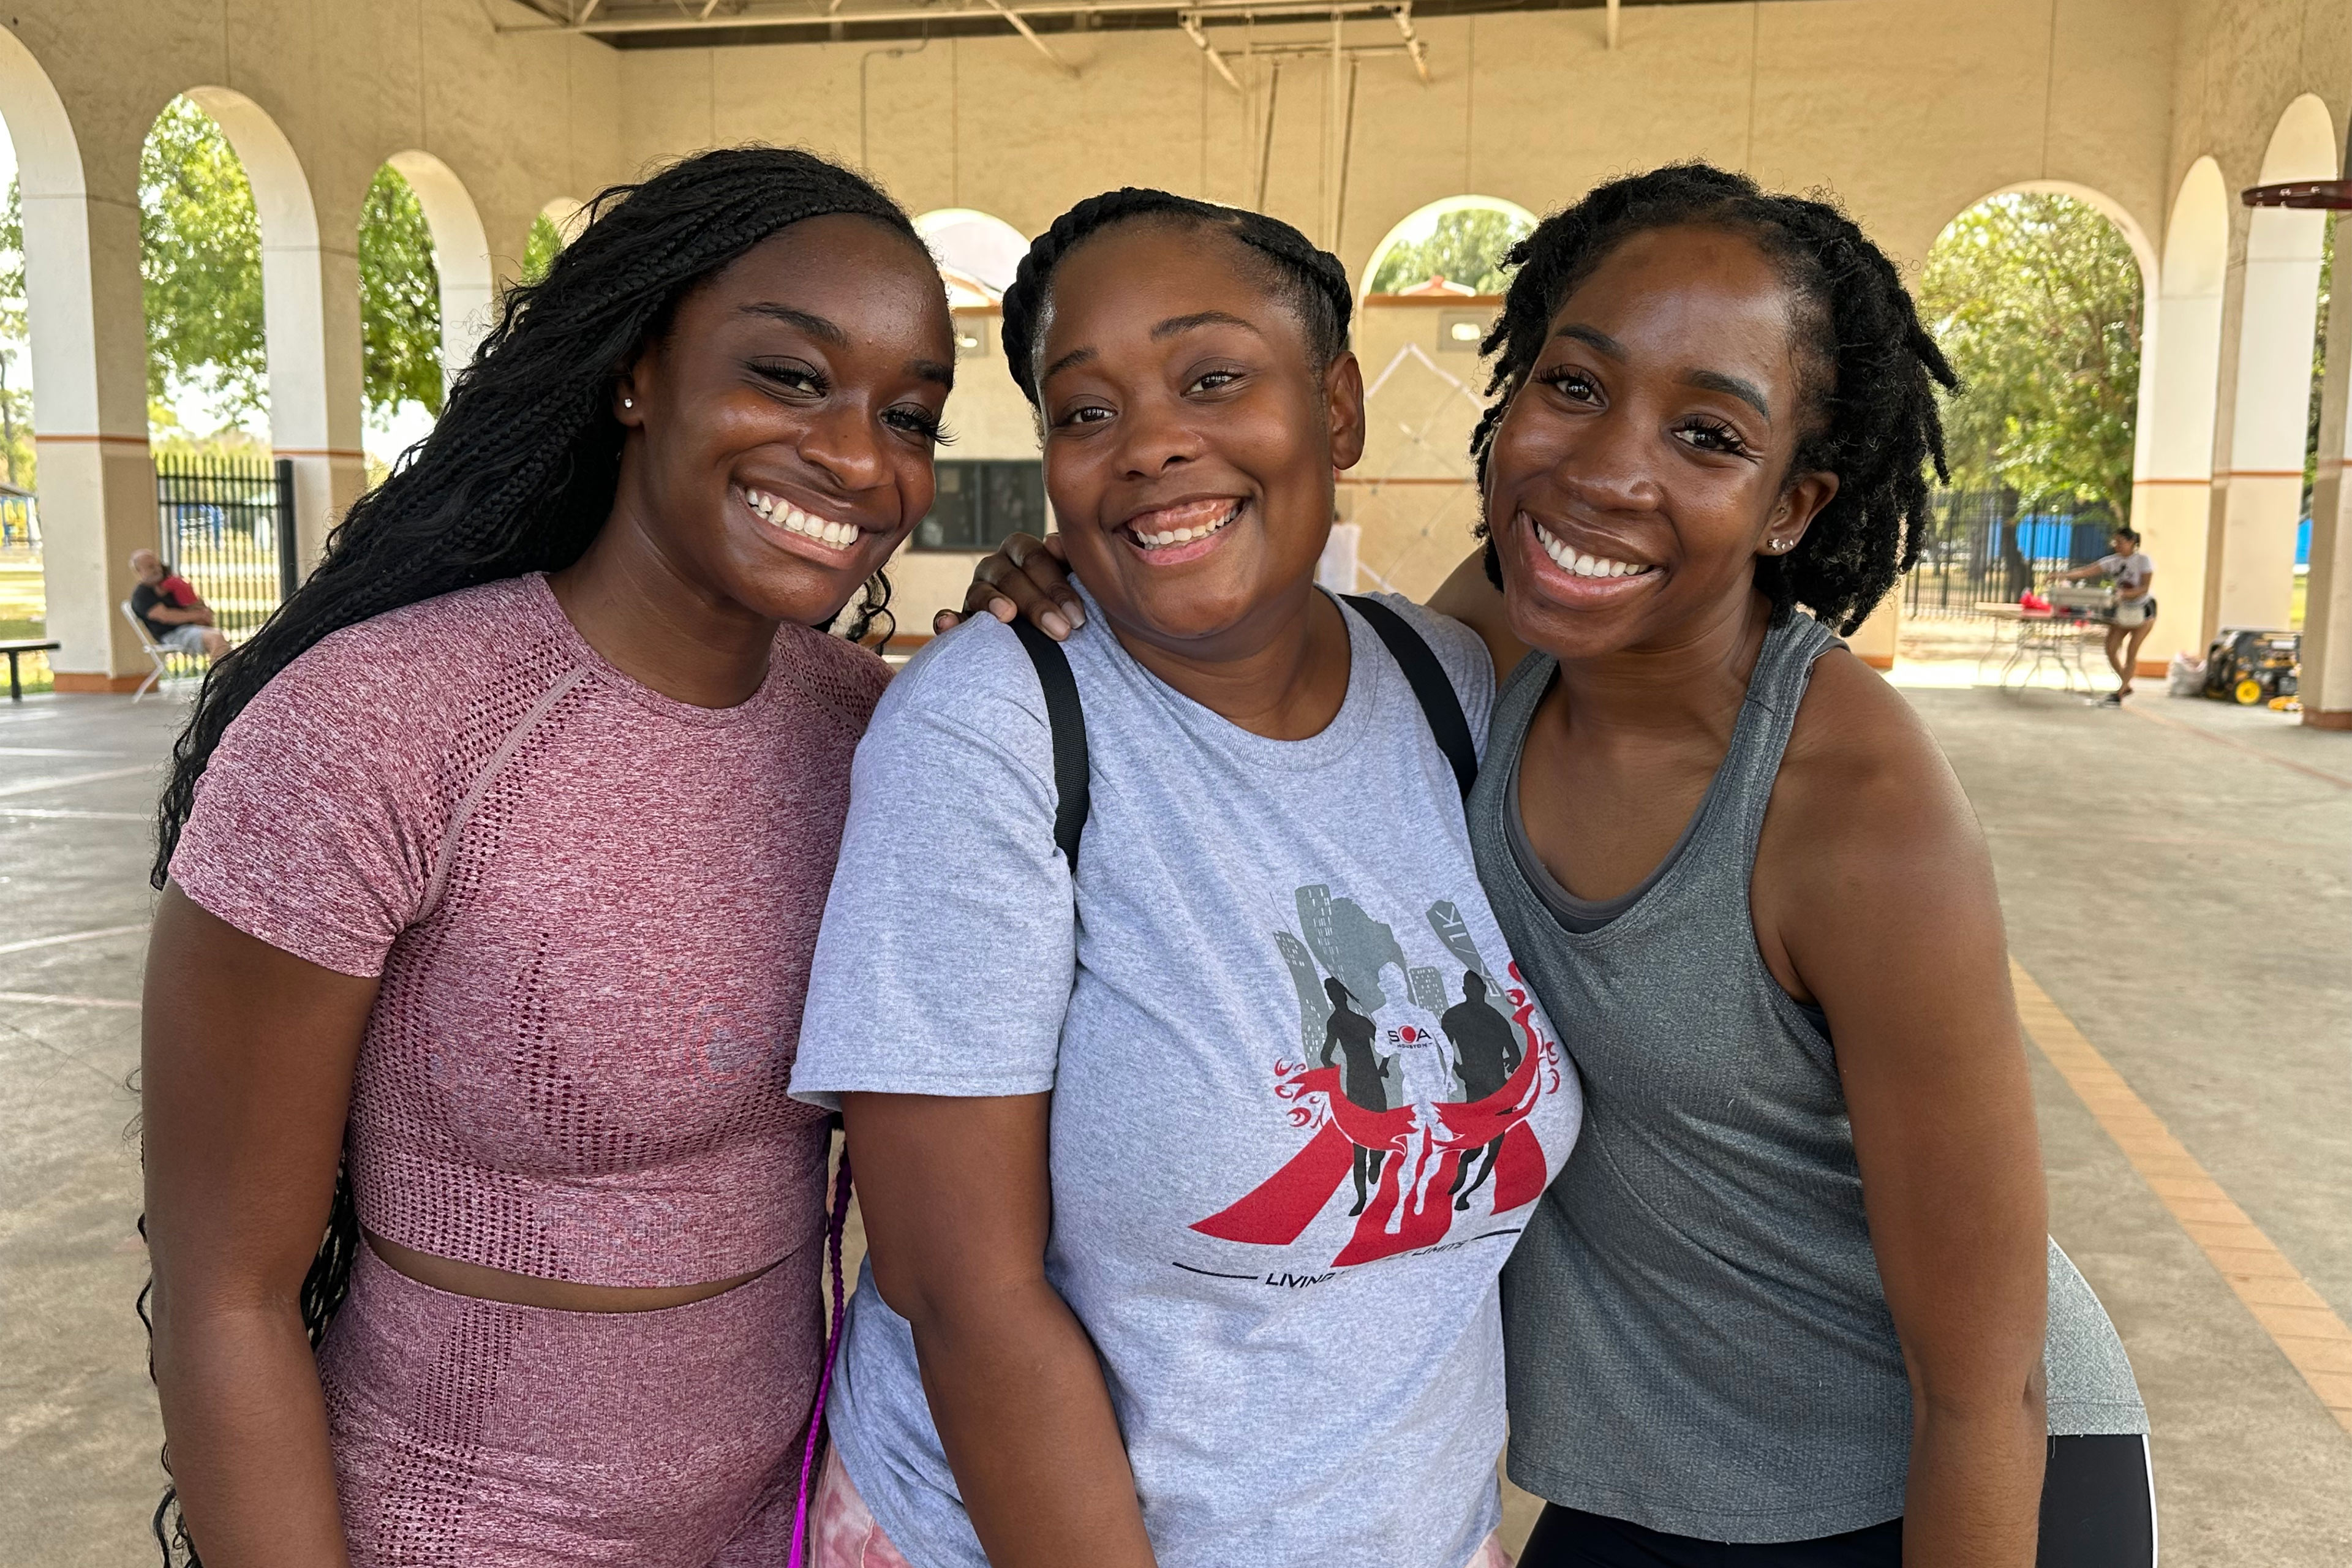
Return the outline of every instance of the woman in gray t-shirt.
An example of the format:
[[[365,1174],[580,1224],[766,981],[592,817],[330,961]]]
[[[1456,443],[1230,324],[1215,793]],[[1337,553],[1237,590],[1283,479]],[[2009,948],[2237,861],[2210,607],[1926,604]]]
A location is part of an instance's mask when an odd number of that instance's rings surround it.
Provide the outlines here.
[[[1282,223],[1156,193],[1124,191],[1082,204],[1038,241],[1004,304],[1006,361],[1041,414],[1047,489],[1084,591],[1059,669],[989,618],[938,639],[892,683],[858,752],[845,837],[815,960],[793,1092],[843,1108],[871,1253],[850,1310],[830,1418],[835,1450],[816,1494],[817,1567],[1290,1568],[1313,1563],[1501,1568],[1496,1462],[1506,1430],[1498,1278],[1512,1244],[1577,1139],[1582,1099],[1559,1042],[1512,963],[1482,889],[1460,805],[1495,685],[1476,635],[1402,600],[1337,599],[1314,583],[1333,512],[1333,473],[1362,451],[1361,375],[1344,344],[1351,298],[1344,268]]]
[[[2156,569],[2151,558],[2140,549],[2140,534],[2126,526],[2117,526],[2110,536],[2110,553],[2097,561],[2063,574],[2057,581],[2072,583],[2105,577],[2116,589],[2116,603],[2107,615],[2105,653],[2120,683],[2117,689],[2101,701],[2104,706],[2118,707],[2132,692],[2138,652],[2152,630],[2158,608],[2152,586]]]

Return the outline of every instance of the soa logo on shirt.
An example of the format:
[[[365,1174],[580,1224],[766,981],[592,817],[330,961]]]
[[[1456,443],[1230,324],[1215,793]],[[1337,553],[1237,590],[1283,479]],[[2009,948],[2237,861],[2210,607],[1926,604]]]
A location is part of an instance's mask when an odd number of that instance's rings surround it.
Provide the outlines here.
[[[1496,983],[1453,902],[1434,901],[1424,910],[1425,924],[1451,962],[1441,966],[1412,964],[1391,927],[1318,883],[1297,889],[1300,930],[1276,932],[1275,941],[1291,971],[1300,1006],[1302,1060],[1277,1060],[1271,1089],[1308,1140],[1284,1165],[1227,1207],[1190,1227],[1229,1241],[1287,1247],[1352,1179],[1357,1226],[1331,1264],[1343,1268],[1437,1245],[1490,1184],[1495,1215],[1531,1203],[1546,1184],[1547,1157],[1527,1119],[1542,1098],[1560,1086],[1560,1049],[1535,1023],[1535,1006],[1514,964],[1507,984]]]

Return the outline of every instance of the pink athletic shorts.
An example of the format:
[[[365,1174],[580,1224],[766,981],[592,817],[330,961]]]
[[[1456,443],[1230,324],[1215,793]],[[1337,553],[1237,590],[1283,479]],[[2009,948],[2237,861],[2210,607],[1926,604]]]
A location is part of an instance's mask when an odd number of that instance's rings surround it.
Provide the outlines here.
[[[828,1448],[812,1509],[814,1556],[810,1568],[913,1568],[893,1545],[866,1508],[842,1465],[836,1449]],[[1465,1568],[1512,1568],[1512,1560],[1491,1534]]]
[[[633,1312],[568,1312],[487,1301],[440,1291],[400,1275],[363,1245],[355,1262],[352,1288],[319,1355],[344,1524],[352,1568],[443,1563],[470,1568],[782,1568],[789,1554],[814,1371],[800,1352],[809,1336],[782,1331],[786,1314],[816,1312],[815,1242],[750,1281],[719,1295],[677,1308]]]

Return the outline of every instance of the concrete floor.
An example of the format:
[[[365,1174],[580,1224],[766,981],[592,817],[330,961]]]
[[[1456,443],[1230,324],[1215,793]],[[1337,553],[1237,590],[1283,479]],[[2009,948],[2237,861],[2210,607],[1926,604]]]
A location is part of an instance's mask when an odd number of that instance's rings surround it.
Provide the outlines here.
[[[2352,1321],[2352,736],[2315,733],[2276,715],[2147,695],[2126,712],[2094,710],[2059,691],[1970,689],[1963,667],[1898,669],[1968,788],[1993,844],[2015,957],[2341,1317]],[[133,1086],[151,800],[181,708],[173,701],[41,697],[0,711],[0,1564],[121,1565],[154,1561],[145,1525],[160,1483],[157,1421],[131,1301],[142,1281]],[[2067,1085],[2038,1057],[2034,1065],[2056,1235],[2108,1303],[2152,1408],[2165,1561],[2201,1568],[2317,1568],[2352,1562],[2352,1436],[2338,1425]]]

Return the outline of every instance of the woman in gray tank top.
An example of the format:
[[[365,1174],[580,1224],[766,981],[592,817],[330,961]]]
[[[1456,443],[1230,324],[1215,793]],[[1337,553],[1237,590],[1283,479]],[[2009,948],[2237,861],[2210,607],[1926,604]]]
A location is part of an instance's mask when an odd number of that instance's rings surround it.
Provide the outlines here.
[[[1953,381],[1888,260],[1834,208],[1762,192],[1744,176],[1685,165],[1604,185],[1525,240],[1493,352],[1497,398],[1475,437],[1490,537],[1433,604],[1482,628],[1508,678],[1470,812],[1481,877],[1521,968],[1559,1026],[1587,1085],[1584,1141],[1532,1218],[1504,1279],[1515,1481],[1551,1500],[1522,1564],[1928,1563],[2097,1568],[2154,1562],[2143,1409],[2118,1341],[2091,1290],[2049,1239],[2031,1093],[1989,856],[1956,779],[1909,708],[1831,634],[1856,626],[1916,554],[1928,463],[1942,466],[1934,384]]]
[[[2153,1568],[2156,1535],[2142,1406],[2119,1341],[2087,1284],[2050,1240],[2031,1094],[1989,858],[1958,784],[1909,708],[1840,645],[1914,560],[1941,437],[1933,385],[1952,381],[1887,258],[1834,208],[1763,193],[1744,176],[1690,164],[1613,183],[1547,221],[1520,247],[1501,325],[1488,342],[1498,397],[1475,438],[1491,536],[1431,604],[1479,628],[1506,675],[1470,815],[1481,879],[1522,973],[1559,1026],[1586,1089],[1582,1142],[1530,1219],[1504,1278],[1512,1479],[1550,1500],[1520,1568],[1966,1563],[1974,1568]],[[1045,619],[1069,593],[1054,555],[1018,537],[983,565],[966,608]]]

